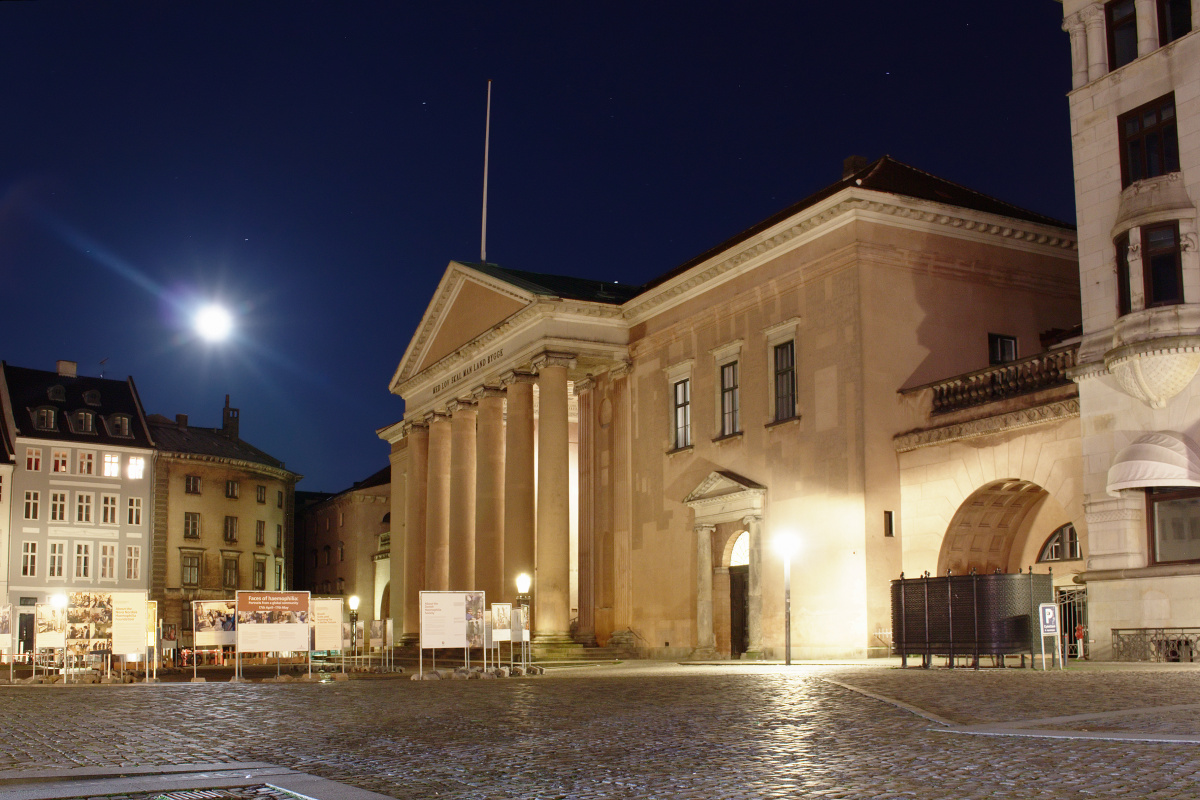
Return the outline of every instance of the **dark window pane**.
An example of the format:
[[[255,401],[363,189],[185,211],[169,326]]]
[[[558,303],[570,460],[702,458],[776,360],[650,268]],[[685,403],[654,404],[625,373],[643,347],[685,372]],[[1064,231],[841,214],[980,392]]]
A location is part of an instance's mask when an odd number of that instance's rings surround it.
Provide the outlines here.
[[[1129,238],[1127,234],[1120,237],[1115,243],[1116,253],[1118,292],[1118,315],[1124,315],[1130,313],[1131,309],[1129,278],[1128,249]]]
[[[1165,45],[1187,34],[1191,29],[1191,0],[1159,0],[1158,7],[1160,46]]]

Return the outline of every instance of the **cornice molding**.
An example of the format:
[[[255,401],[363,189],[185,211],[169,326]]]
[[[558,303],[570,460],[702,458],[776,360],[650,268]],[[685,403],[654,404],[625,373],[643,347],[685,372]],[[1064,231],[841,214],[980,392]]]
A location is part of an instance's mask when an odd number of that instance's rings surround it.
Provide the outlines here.
[[[1056,422],[1080,416],[1078,397],[1071,399],[955,424],[897,435],[894,439],[894,446],[897,452],[906,452],[920,448],[980,437],[1045,423]]]
[[[288,470],[245,460],[202,454],[194,454],[175,451],[160,451],[158,456],[181,461],[200,462],[229,467],[233,467],[277,479],[286,482],[298,482],[303,476]]]
[[[710,283],[751,262],[759,262],[775,255],[773,251],[798,246],[814,232],[835,222],[842,225],[858,213],[884,221],[942,227],[951,235],[973,234],[978,237],[1005,239],[1048,251],[1073,252],[1077,249],[1076,239],[1053,227],[926,201],[912,200],[907,204],[888,194],[849,187],[827,202],[804,212],[807,216],[795,217],[718,255],[648,293],[630,301],[623,307],[626,320],[639,320],[704,284]]]

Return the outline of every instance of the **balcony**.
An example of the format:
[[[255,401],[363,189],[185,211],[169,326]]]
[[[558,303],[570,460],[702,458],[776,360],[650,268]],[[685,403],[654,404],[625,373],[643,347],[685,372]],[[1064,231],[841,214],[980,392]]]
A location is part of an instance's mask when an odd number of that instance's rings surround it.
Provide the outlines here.
[[[938,415],[1071,384],[1067,371],[1075,365],[1078,344],[1064,348],[1053,350],[957,376],[912,390],[929,389],[932,395],[932,415]]]

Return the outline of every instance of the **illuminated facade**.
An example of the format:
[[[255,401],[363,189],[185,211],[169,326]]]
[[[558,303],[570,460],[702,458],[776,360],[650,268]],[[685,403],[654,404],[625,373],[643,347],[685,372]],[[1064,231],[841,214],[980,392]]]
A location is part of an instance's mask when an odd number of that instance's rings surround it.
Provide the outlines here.
[[[802,540],[792,569],[793,655],[797,657],[863,656],[887,651],[888,583],[906,568],[936,569],[937,551],[906,561],[901,464],[895,439],[922,423],[919,395],[932,382],[1041,350],[1040,333],[1077,326],[1079,302],[1074,230],[885,158],[869,164],[849,159],[842,180],[642,287],[519,272],[489,265],[451,262],[391,381],[391,390],[406,400],[405,420],[379,432],[392,446],[392,613],[409,641],[417,635],[417,592],[422,589],[483,589],[490,600],[513,600],[515,576],[533,574],[534,634],[538,646],[609,642],[659,657],[782,656],[783,643],[783,567],[770,542],[786,529]]]

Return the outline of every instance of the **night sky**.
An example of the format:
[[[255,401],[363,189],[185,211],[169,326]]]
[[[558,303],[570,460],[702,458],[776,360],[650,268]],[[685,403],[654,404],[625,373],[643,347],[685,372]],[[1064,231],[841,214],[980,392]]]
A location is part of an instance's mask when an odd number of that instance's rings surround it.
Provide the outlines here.
[[[298,488],[337,492],[387,464],[387,446],[373,432],[404,414],[387,384],[449,260],[479,260],[486,82],[493,82],[487,258],[505,267],[641,284],[839,178],[845,156],[891,157],[1054,218],[1074,221],[1068,110],[1069,46],[1056,1],[980,4],[961,0],[745,3],[401,2],[73,2],[0,2],[0,357],[15,365],[53,370],[56,359],[76,360],[81,374],[134,378],[148,413],[187,413],[193,425],[218,426],[226,393],[241,411],[241,436],[306,476]],[[237,315],[235,338],[218,345],[202,341],[190,329],[190,314],[209,299],[226,303]]]

